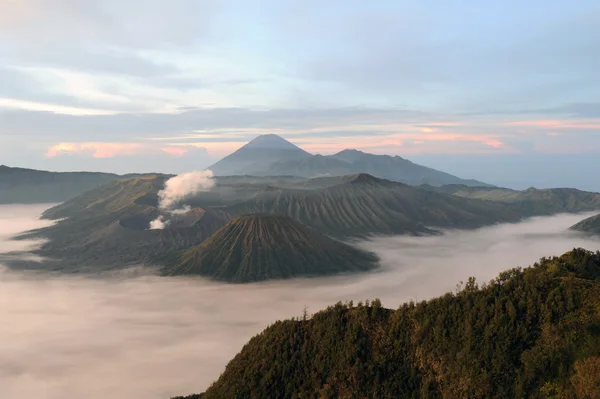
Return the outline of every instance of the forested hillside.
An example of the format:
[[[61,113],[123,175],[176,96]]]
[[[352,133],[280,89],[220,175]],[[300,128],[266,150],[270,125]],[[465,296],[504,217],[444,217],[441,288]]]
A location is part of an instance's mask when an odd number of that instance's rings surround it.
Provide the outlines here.
[[[530,268],[508,270],[489,283],[478,286],[473,278],[457,291],[429,301],[405,304],[394,310],[383,308],[378,300],[362,304],[340,303],[312,316],[277,322],[252,339],[229,364],[223,374],[203,395],[190,398],[409,398],[600,398],[600,254],[577,249],[560,257],[544,258]]]

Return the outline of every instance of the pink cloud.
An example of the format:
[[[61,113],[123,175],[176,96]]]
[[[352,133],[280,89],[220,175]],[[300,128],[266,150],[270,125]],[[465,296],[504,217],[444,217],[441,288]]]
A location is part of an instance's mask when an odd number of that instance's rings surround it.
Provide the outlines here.
[[[488,145],[488,146],[496,148],[500,148],[504,147],[504,143],[501,142],[497,140],[486,140],[488,141],[484,141],[484,144]]]
[[[112,158],[122,156],[129,156],[154,153],[160,151],[173,156],[182,156],[188,152],[188,148],[184,146],[177,146],[159,147],[158,145],[142,143],[99,142],[84,142],[80,143],[64,142],[53,146],[48,149],[46,153],[46,157],[56,157],[64,155],[73,154],[92,156],[94,158]]]
[[[92,142],[85,142],[83,143],[61,143],[51,147],[46,154],[47,157],[54,157],[67,154],[91,154],[92,157],[97,158],[111,158],[117,156],[123,156],[132,155],[139,151],[144,145],[137,143],[114,143]]]
[[[161,151],[173,156],[177,156],[180,157],[186,154],[189,150],[183,146],[180,146],[176,147],[167,147],[161,148]]]
[[[600,119],[581,119],[579,120],[533,120],[509,122],[505,125],[516,126],[520,126],[541,128],[564,129],[574,129],[593,130],[600,129]]]

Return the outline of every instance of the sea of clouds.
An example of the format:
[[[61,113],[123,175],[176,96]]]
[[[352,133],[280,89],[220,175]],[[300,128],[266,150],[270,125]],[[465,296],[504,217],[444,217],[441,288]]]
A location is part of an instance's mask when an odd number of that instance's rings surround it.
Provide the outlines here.
[[[405,301],[427,299],[454,289],[458,282],[474,275],[479,281],[487,281],[506,268],[529,265],[543,256],[558,255],[575,247],[582,247],[592,250],[600,249],[600,241],[566,231],[568,227],[589,215],[579,214],[530,219],[522,223],[499,225],[472,231],[455,231],[436,237],[397,237],[377,238],[357,244],[378,253],[382,260],[382,270],[368,274],[306,280],[302,279],[245,285],[232,285],[210,282],[200,278],[165,278],[137,273],[95,276],[70,276],[16,271],[0,266],[0,396],[4,399],[38,398],[51,399],[106,399],[166,399],[174,395],[203,391],[223,370],[226,364],[250,338],[278,319],[300,316],[306,305],[310,314],[340,301],[380,298],[385,306],[395,308]],[[20,256],[17,252],[34,248],[39,242],[9,240],[16,233],[49,224],[37,219],[46,206],[12,206],[0,206],[0,252]]]

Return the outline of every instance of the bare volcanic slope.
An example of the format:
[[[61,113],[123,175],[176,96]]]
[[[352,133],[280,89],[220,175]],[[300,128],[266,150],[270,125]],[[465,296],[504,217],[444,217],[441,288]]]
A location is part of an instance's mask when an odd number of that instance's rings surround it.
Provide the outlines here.
[[[359,237],[374,234],[413,234],[432,233],[430,227],[457,228],[474,228],[501,222],[514,222],[527,215],[513,210],[504,204],[460,197],[439,193],[417,188],[404,184],[376,178],[367,174],[357,174],[336,178],[323,178],[329,180],[337,179],[338,184],[312,189],[280,189],[272,190],[254,198],[226,208],[227,212],[236,215],[255,213],[263,213],[289,216],[323,233],[338,237]]]
[[[49,239],[38,252],[40,255],[61,260],[57,269],[68,271],[73,270],[79,271],[84,264],[92,270],[111,267],[121,267],[129,263],[147,262],[158,256],[171,251],[179,251],[203,241],[227,222],[231,217],[218,209],[194,207],[184,214],[168,215],[169,224],[163,229],[149,230],[150,222],[166,214],[157,207],[157,192],[162,188],[167,177],[158,175],[150,175],[142,177],[115,181],[48,210],[43,216],[50,219],[66,218],[51,226],[28,233],[22,237],[44,237]]]
[[[571,227],[572,230],[580,231],[582,232],[600,236],[600,214],[588,218],[578,223]]]
[[[349,272],[357,272],[371,270],[377,266],[377,259],[375,255],[367,253],[323,235],[288,217],[268,215],[245,215],[232,220],[201,244],[186,251],[163,269],[163,275],[200,275],[223,281],[238,283],[305,276],[318,276]]]

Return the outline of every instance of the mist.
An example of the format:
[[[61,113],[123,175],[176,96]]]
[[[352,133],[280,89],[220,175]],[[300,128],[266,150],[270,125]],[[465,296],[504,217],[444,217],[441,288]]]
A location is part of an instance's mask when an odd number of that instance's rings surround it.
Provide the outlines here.
[[[210,282],[200,278],[165,278],[152,275],[123,274],[88,277],[14,271],[0,266],[0,319],[4,325],[0,332],[0,383],[3,399],[39,398],[52,399],[90,398],[167,399],[171,396],[203,391],[219,376],[228,362],[250,338],[278,319],[300,316],[305,305],[311,314],[339,301],[380,298],[386,307],[396,308],[405,301],[428,299],[454,289],[458,282],[474,275],[480,283],[495,277],[500,271],[517,266],[528,266],[543,256],[558,255],[575,247],[598,250],[600,241],[566,231],[568,227],[589,215],[579,214],[530,219],[522,223],[499,225],[469,232],[457,231],[434,237],[394,237],[378,238],[357,243],[361,247],[376,252],[382,258],[382,270],[368,274],[315,279],[303,279],[243,285],[232,285]],[[11,235],[49,223],[36,219],[46,206],[0,206],[0,252],[29,250],[40,243],[8,241]]]

